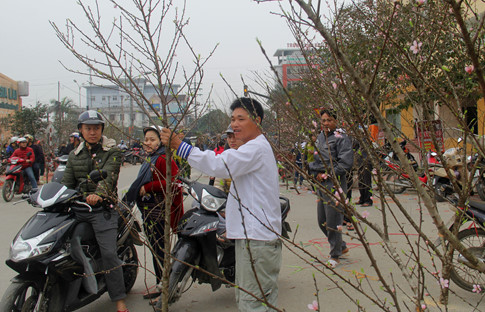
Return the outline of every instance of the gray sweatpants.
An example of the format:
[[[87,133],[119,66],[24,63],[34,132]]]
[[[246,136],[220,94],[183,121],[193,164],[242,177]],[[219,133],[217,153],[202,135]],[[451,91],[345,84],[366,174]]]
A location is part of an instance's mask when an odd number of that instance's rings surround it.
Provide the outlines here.
[[[319,227],[327,237],[330,247],[330,254],[331,258],[337,259],[342,255],[342,251],[347,248],[346,244],[343,240],[341,231],[337,231],[337,227],[343,224],[343,209],[340,205],[336,207],[334,198],[318,190],[319,200],[317,206],[317,218]],[[324,181],[323,186],[335,194],[335,189],[333,185],[330,181]],[[341,179],[341,187],[343,190],[342,194],[345,196],[347,189],[345,179]]]
[[[235,239],[236,270],[236,285],[250,292],[260,298],[264,298],[255,277],[255,273],[262,287],[264,293],[268,302],[276,307],[278,295],[278,284],[277,284],[282,258],[281,254],[282,248],[281,240],[265,241],[247,240]],[[274,311],[248,294],[236,288],[236,300],[239,312],[266,311]],[[248,250],[248,245],[254,262],[254,272],[251,265],[250,256]]]
[[[112,301],[115,302],[125,298],[126,296],[122,267],[122,261],[118,258],[117,251],[117,245],[116,241],[117,237],[117,232],[119,213],[114,209],[110,211],[91,213],[76,213],[76,219],[80,221],[87,222],[92,225],[98,245],[100,249],[103,266],[103,270],[108,272],[105,276],[109,295]]]

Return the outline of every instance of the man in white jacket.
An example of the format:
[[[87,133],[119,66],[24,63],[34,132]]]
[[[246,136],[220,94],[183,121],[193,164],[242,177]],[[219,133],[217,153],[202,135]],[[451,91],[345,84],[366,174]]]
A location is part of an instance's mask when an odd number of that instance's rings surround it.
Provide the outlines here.
[[[163,143],[177,150],[177,154],[188,161],[191,166],[211,176],[222,178],[231,178],[232,182],[226,206],[227,234],[227,239],[234,239],[236,243],[236,284],[241,288],[257,296],[261,301],[236,288],[236,299],[239,311],[271,311],[271,306],[276,307],[278,292],[277,281],[281,265],[281,242],[278,237],[281,233],[281,214],[277,166],[271,146],[262,133],[260,125],[264,115],[262,105],[254,99],[246,98],[239,98],[234,101],[230,107],[232,112],[231,125],[236,137],[245,143],[237,149],[229,149],[218,155],[211,151],[202,151],[182,141],[165,128],[161,133]]]

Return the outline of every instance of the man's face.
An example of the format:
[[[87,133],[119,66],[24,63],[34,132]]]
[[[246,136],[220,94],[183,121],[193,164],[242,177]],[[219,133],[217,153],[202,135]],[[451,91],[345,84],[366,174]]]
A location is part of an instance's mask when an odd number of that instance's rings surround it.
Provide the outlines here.
[[[260,117],[253,119],[245,109],[241,108],[236,108],[232,113],[231,122],[231,126],[234,132],[235,138],[242,141],[243,145],[244,144],[251,140],[256,138],[261,132],[257,123],[256,122],[260,123]]]
[[[234,133],[228,133],[227,136],[227,140],[228,144],[231,149],[238,149],[241,145],[245,144],[240,139],[236,139]]]
[[[74,138],[75,137],[71,136],[69,138],[71,144],[74,144]]]
[[[27,141],[23,142],[20,142],[19,145],[20,148],[25,149],[26,148],[28,143],[27,142]]]
[[[337,123],[335,119],[331,116],[330,116],[326,113],[324,113],[321,117],[321,123],[323,127],[324,132],[327,133],[336,129],[337,127]]]
[[[102,125],[98,124],[93,125],[87,124],[82,124],[80,130],[82,135],[87,142],[91,144],[95,144],[97,143],[101,140],[102,134]]]

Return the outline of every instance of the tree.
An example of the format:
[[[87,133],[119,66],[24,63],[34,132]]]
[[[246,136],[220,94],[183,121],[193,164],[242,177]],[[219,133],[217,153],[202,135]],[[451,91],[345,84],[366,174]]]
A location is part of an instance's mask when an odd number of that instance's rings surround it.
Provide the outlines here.
[[[62,142],[66,141],[71,133],[77,131],[77,120],[80,113],[79,109],[74,104],[73,100],[65,96],[60,102],[55,100],[51,100],[51,106],[49,106],[48,110],[50,114],[54,114],[54,119],[52,123],[54,129],[56,133],[56,143],[59,144]]]
[[[201,134],[205,134],[208,133],[212,135],[218,134],[222,134],[227,128],[230,122],[230,119],[226,113],[219,109],[213,110],[204,115],[196,122],[196,126],[190,131]]]
[[[15,112],[7,121],[9,126],[14,134],[22,135],[29,134],[33,135],[34,137],[38,137],[44,134],[48,124],[46,120],[48,107],[44,104],[37,102],[35,106],[31,108],[27,107],[22,107],[22,109]]]

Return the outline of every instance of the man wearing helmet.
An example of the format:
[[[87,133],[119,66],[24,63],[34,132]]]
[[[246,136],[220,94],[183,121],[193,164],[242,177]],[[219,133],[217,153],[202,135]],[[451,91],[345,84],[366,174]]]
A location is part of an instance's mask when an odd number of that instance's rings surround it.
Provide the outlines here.
[[[16,136],[14,136],[10,139],[10,143],[6,150],[6,154],[7,158],[10,157],[18,146],[17,145],[17,140],[20,139]]]
[[[78,147],[80,143],[80,136],[78,132],[74,132],[70,134],[69,139],[70,143],[66,146],[62,148],[59,154],[59,156],[65,155],[69,155],[70,152]]]
[[[86,198],[86,202],[93,207],[111,197],[117,196],[117,184],[121,163],[121,152],[116,147],[115,141],[103,136],[104,121],[100,114],[92,110],[88,110],[80,115],[78,121],[78,128],[81,136],[84,140],[79,146],[70,153],[63,178],[62,183],[72,189],[78,187],[80,183],[88,179],[88,174],[93,170],[107,170],[107,178],[97,184],[91,183],[83,183],[80,187],[80,191]],[[94,209],[93,212],[76,213],[76,218],[80,221],[88,222],[92,225],[101,253],[103,265],[103,271],[107,272],[106,277],[108,292],[112,301],[116,302],[118,311],[127,311],[124,299],[126,297],[121,260],[117,256],[116,248],[117,228],[119,216],[118,212],[114,209],[107,210],[103,209]]]
[[[38,187],[33,171],[32,166],[35,160],[34,152],[31,148],[27,146],[28,143],[26,138],[22,137],[23,138],[19,138],[17,142],[19,146],[13,153],[10,157],[18,157],[27,160],[22,164],[24,172],[26,173],[30,181],[33,191],[36,191]]]
[[[32,135],[28,134],[24,136],[28,141],[28,145],[34,152],[35,157],[35,161],[32,167],[33,168],[34,176],[37,182],[38,184],[39,182],[40,176],[43,175],[44,171],[45,162],[45,158],[42,147],[38,144],[34,144],[34,138]]]

